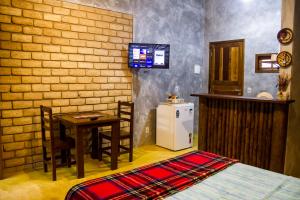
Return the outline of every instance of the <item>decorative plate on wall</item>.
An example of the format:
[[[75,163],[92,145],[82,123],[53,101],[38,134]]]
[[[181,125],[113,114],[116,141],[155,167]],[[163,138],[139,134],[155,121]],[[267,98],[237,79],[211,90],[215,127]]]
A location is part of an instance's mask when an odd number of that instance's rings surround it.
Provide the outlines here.
[[[292,63],[292,56],[289,52],[285,51],[281,51],[283,52],[280,52],[277,56],[276,60],[278,64],[282,67],[287,67],[291,65]]]
[[[277,35],[277,38],[280,43],[286,45],[292,42],[293,36],[293,31],[291,29],[287,28],[284,28],[280,30]]]

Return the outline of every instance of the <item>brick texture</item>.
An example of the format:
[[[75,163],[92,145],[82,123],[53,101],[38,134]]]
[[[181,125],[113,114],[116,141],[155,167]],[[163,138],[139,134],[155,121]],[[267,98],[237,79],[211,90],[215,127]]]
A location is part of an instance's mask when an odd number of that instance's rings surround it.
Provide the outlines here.
[[[0,65],[1,69],[0,78],[0,144],[3,151],[0,157],[3,161],[0,167],[0,176],[2,167],[4,173],[22,169],[37,164],[41,163],[41,144],[39,112],[39,104],[51,106],[55,112],[69,112],[99,110],[109,113],[116,113],[116,101],[121,100],[131,101],[131,90],[132,76],[127,66],[127,44],[132,41],[132,19],[131,15],[60,1],[46,0],[5,0],[0,6]]]

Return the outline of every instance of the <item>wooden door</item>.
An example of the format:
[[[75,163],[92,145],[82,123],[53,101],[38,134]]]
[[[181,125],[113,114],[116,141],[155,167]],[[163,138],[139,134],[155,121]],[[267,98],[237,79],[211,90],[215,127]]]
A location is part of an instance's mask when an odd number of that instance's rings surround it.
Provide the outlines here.
[[[210,48],[209,77],[209,93],[217,94],[238,95],[243,96],[244,67],[244,40],[232,40],[230,41],[212,42],[209,44]]]

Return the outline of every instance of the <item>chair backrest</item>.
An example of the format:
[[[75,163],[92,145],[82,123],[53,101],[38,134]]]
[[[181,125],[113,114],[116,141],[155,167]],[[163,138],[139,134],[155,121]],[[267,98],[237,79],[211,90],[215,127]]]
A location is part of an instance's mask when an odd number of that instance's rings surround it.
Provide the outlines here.
[[[54,133],[53,122],[52,109],[53,108],[40,105],[41,123],[42,141],[43,142],[45,142],[47,138],[46,137],[46,131],[48,130],[50,134],[51,147],[51,151],[54,146]]]
[[[134,103],[132,102],[124,102],[118,101],[118,117],[121,118],[121,121],[125,121],[129,122],[130,128],[130,134],[133,134],[134,118]]]

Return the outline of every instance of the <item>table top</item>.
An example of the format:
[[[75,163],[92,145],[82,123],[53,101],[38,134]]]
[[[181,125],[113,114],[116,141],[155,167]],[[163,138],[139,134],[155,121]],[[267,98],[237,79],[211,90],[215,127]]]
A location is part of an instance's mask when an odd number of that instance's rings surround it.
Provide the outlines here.
[[[55,116],[57,118],[63,122],[73,125],[87,125],[103,123],[114,122],[120,121],[120,118],[117,116],[110,115],[102,113],[98,111],[88,111],[86,112],[81,112],[69,113],[59,114]]]

